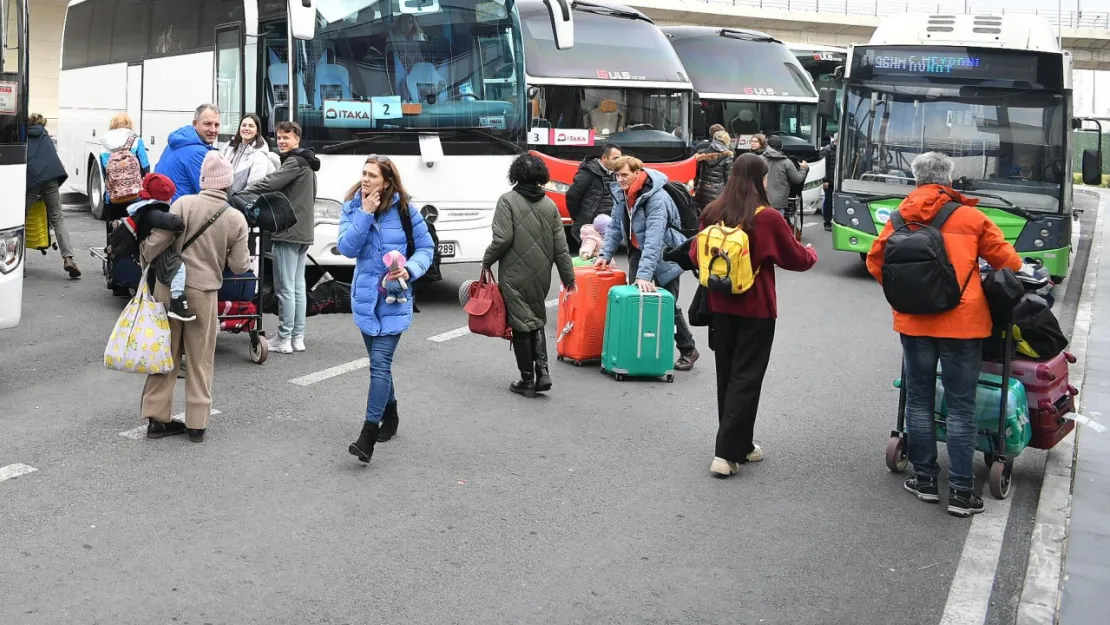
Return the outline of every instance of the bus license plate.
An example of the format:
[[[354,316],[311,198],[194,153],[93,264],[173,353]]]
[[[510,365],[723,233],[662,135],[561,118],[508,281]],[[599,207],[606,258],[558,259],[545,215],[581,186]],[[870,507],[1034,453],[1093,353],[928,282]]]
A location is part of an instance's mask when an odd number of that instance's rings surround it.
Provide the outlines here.
[[[441,257],[448,258],[454,257],[456,253],[456,242],[442,242],[437,244],[437,251]]]

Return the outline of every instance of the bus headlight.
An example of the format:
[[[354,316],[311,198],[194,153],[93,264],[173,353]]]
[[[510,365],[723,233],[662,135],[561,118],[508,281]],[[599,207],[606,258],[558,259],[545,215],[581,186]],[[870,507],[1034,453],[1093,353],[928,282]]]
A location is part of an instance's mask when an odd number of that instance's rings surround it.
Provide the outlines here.
[[[846,213],[849,215],[854,215],[856,211],[855,212],[855,208],[851,207],[847,207],[849,208],[846,208]]]
[[[1039,234],[1043,237],[1048,237],[1050,233],[1051,232],[1047,229],[1042,229]]]
[[[1040,239],[1036,239],[1035,241],[1034,239],[1034,246],[1038,248],[1040,248],[1044,246],[1044,242]]]
[[[8,274],[15,270],[21,265],[24,249],[24,227],[19,227],[0,231],[0,274]]]
[[[314,210],[314,220],[316,224],[325,223],[338,224],[342,209],[342,204],[334,200],[324,199],[319,198],[315,201]]]
[[[852,218],[850,221],[850,222],[852,226],[858,226],[859,224],[860,223],[858,218]]]
[[[548,180],[550,181],[542,187],[547,191],[564,194],[570,189],[570,185],[560,182],[552,180]]]

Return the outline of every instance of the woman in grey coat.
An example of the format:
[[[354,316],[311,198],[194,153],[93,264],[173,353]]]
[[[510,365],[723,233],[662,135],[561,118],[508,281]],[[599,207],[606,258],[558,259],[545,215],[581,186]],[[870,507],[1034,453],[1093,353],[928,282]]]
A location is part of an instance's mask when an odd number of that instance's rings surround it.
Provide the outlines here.
[[[774,208],[784,215],[788,207],[791,188],[804,184],[808,171],[808,164],[804,161],[800,164],[800,169],[781,151],[782,141],[777,135],[764,139],[760,136],[765,147],[761,154],[768,167],[767,182],[766,186],[768,198]]]
[[[551,284],[551,268],[557,266],[561,281],[569,291],[575,288],[573,265],[558,209],[541,188],[551,179],[543,160],[525,153],[514,160],[507,174],[514,189],[500,197],[495,210],[492,228],[493,239],[484,256],[483,268],[490,268],[497,262],[500,290],[505,302],[509,324],[513,331],[513,346],[521,378],[509,386],[512,392],[531,398],[552,388],[552,381],[549,374],[545,329],[547,318],[546,300]]]

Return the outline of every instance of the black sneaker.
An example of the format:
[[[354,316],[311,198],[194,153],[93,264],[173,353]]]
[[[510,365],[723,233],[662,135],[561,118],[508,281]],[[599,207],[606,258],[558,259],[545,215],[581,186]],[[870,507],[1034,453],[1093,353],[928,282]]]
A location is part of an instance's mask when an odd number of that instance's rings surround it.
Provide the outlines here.
[[[831,222],[824,222],[824,230],[828,232],[832,232],[832,226]]]
[[[959,517],[966,518],[984,511],[984,503],[981,497],[972,490],[968,489],[949,488],[949,493],[948,514]]]
[[[168,423],[159,422],[152,419],[148,419],[148,425],[146,437],[149,439],[158,439],[166,437],[186,433],[186,428],[185,424],[179,421],[171,421]]]
[[[171,318],[184,322],[192,321],[196,319],[196,314],[191,312],[185,297],[171,299],[170,306],[167,316]]]
[[[931,477],[915,474],[904,482],[904,486],[906,490],[914,494],[919,500],[929,503],[936,503],[940,500],[939,495],[938,482],[936,477]]]

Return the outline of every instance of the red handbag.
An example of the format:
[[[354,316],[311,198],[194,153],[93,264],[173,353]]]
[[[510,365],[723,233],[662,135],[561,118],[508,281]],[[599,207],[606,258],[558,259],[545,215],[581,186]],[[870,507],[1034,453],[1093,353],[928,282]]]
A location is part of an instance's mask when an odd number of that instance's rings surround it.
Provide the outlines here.
[[[469,315],[468,324],[469,330],[473,333],[491,337],[512,340],[512,331],[507,322],[506,306],[498,285],[490,269],[483,268],[480,279],[470,284],[467,303],[463,307],[465,312]]]

